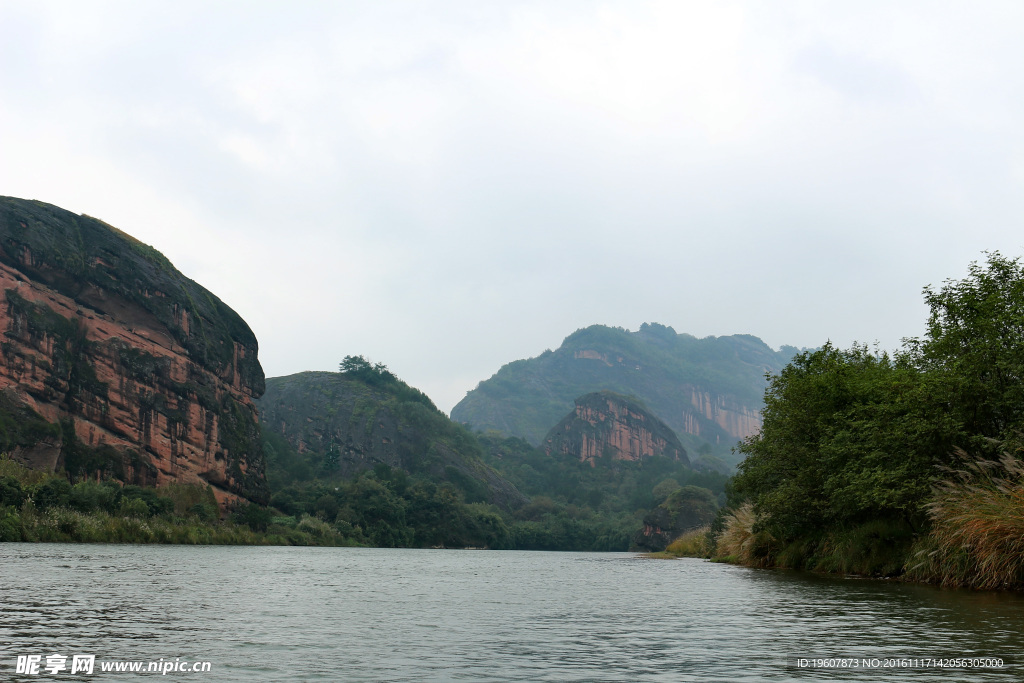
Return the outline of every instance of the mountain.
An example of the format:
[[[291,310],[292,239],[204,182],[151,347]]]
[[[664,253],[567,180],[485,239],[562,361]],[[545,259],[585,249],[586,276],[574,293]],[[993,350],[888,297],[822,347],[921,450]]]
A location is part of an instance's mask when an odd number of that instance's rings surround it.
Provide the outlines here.
[[[319,479],[345,479],[382,465],[437,482],[449,482],[460,489],[468,502],[481,501],[507,508],[521,505],[527,500],[514,486],[482,462],[482,449],[473,434],[441,413],[425,395],[402,382],[381,366],[375,371],[368,366],[361,372],[308,372],[268,379],[266,393],[258,402],[263,431],[283,438],[291,448],[276,448],[271,475],[285,482]]]
[[[732,446],[739,440],[760,430],[765,373],[780,371],[799,349],[787,346],[776,352],[755,336],[745,335],[698,338],[659,324],[645,324],[636,332],[598,325],[579,330],[567,337],[557,350],[544,352],[540,356],[507,364],[488,380],[483,381],[452,409],[452,418],[481,431],[493,430],[506,435],[522,437],[536,446],[542,443],[548,431],[574,407],[574,398],[596,391],[608,390],[641,400],[649,411],[665,422],[691,451],[728,458]]]
[[[263,503],[269,499],[254,399],[264,392],[264,375],[257,356],[257,340],[241,317],[207,290],[184,276],[158,251],[101,221],[37,201],[0,197],[0,284],[5,300],[0,316],[4,337],[0,349],[0,448],[30,467],[52,471],[62,468],[73,478],[104,477],[142,485],[162,485],[172,482],[210,484],[222,506],[243,499]]]
[[[606,390],[585,395],[575,400],[575,409],[548,433],[543,444],[546,453],[567,455],[576,460],[594,466],[598,460],[621,460],[639,462],[654,457],[665,457],[689,465],[687,454],[675,433],[663,422],[649,412],[637,401]]]

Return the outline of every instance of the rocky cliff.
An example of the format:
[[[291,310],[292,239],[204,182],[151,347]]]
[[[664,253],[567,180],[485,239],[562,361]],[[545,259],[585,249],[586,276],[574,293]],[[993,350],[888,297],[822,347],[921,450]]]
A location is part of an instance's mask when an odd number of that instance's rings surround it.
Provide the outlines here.
[[[546,453],[567,455],[576,460],[594,465],[599,459],[637,461],[660,456],[689,464],[688,457],[678,438],[667,425],[634,400],[606,391],[592,393],[576,399],[574,410],[549,432],[544,441]]]
[[[159,252],[103,222],[39,202],[0,197],[0,326],[4,331],[0,357],[0,447],[31,467],[52,470],[63,467],[72,477],[113,477],[129,483],[158,486],[171,482],[211,483],[222,506],[241,498],[264,503],[268,498],[254,399],[264,392],[264,375],[257,357],[257,340],[243,320],[215,296],[177,271]]]
[[[517,507],[527,500],[514,486],[481,461],[482,449],[472,434],[437,410],[426,396],[398,380],[375,386],[343,373],[325,372],[303,372],[295,375],[267,379],[267,393],[257,402],[264,431],[282,436],[304,460],[300,463],[281,463],[284,468],[308,468],[320,479],[347,478],[381,464],[425,477],[436,482],[449,481],[463,490],[468,501],[487,501],[506,507]]]
[[[779,372],[798,350],[791,346],[774,351],[759,339],[748,335],[696,338],[659,324],[645,324],[637,332],[597,325],[580,330],[567,337],[559,348],[530,359],[511,362],[475,388],[452,410],[452,418],[480,430],[493,430],[540,445],[548,430],[573,408],[574,398],[590,392],[605,390],[638,397],[676,433],[687,447],[729,459],[732,445],[760,429],[765,373]]]

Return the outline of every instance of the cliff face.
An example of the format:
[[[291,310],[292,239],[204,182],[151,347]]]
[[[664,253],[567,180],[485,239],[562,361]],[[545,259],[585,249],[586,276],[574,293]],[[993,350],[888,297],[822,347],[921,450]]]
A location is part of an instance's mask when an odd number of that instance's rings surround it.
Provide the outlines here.
[[[634,401],[611,392],[595,392],[576,399],[575,409],[548,433],[544,445],[546,452],[567,455],[582,462],[589,462],[593,467],[598,459],[607,458],[614,460],[637,461],[656,456],[662,456],[689,464],[689,459],[678,438],[667,425]]]
[[[242,498],[264,503],[268,498],[254,399],[264,392],[264,376],[257,357],[257,340],[241,318],[209,292],[181,274],[158,251],[99,221],[38,202],[0,197],[0,326],[5,331],[0,351],[0,423],[11,422],[32,427],[0,432],[3,448],[29,466],[51,470],[62,466],[75,477],[109,476],[131,483],[159,486],[171,482],[210,483],[222,504]]]
[[[685,433],[701,436],[706,433],[715,438],[715,429],[704,427],[709,423],[719,428],[731,439],[737,441],[759,433],[763,421],[759,409],[744,404],[733,396],[718,394],[689,385],[685,387],[690,395],[690,406],[681,410],[681,417],[685,427]]]
[[[267,380],[267,393],[257,402],[264,431],[278,433],[324,478],[347,478],[380,464],[439,481],[449,481],[466,491],[467,499],[484,500],[506,507],[517,507],[527,500],[514,486],[481,461],[482,450],[473,436],[436,409],[425,396],[402,385],[405,395],[384,387],[373,387],[338,372],[304,372]]]

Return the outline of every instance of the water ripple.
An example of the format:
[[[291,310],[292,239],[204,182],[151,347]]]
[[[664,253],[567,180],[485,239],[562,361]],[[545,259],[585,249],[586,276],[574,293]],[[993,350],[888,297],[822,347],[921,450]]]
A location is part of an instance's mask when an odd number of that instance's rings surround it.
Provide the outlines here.
[[[799,656],[916,657],[1004,656],[1023,663],[1024,601],[1020,595],[952,591],[901,584],[747,569],[692,560],[656,562],[625,554],[600,554],[343,549],[1,544],[0,679],[13,674],[15,654],[95,654],[99,660],[197,660],[213,662],[213,672],[203,680],[488,681],[691,681],[892,680],[891,671],[800,671],[787,666],[787,658]],[[898,678],[917,681],[1018,680],[1021,668],[1004,672],[900,671]]]

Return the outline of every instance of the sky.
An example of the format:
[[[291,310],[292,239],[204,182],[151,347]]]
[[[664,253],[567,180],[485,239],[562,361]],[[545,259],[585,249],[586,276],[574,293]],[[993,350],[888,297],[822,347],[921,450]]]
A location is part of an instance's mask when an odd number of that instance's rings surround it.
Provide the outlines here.
[[[571,1],[175,2],[63,2],[0,0],[0,195],[37,199],[104,220],[153,246],[239,313],[255,332],[267,377],[337,368],[344,355],[365,355],[427,393],[444,412],[506,362],[538,355],[580,327],[602,324],[632,329],[653,321],[696,336],[754,334],[773,347],[867,343],[891,350],[924,331],[923,287],[962,277],[986,250],[1024,256],[1024,2]]]

